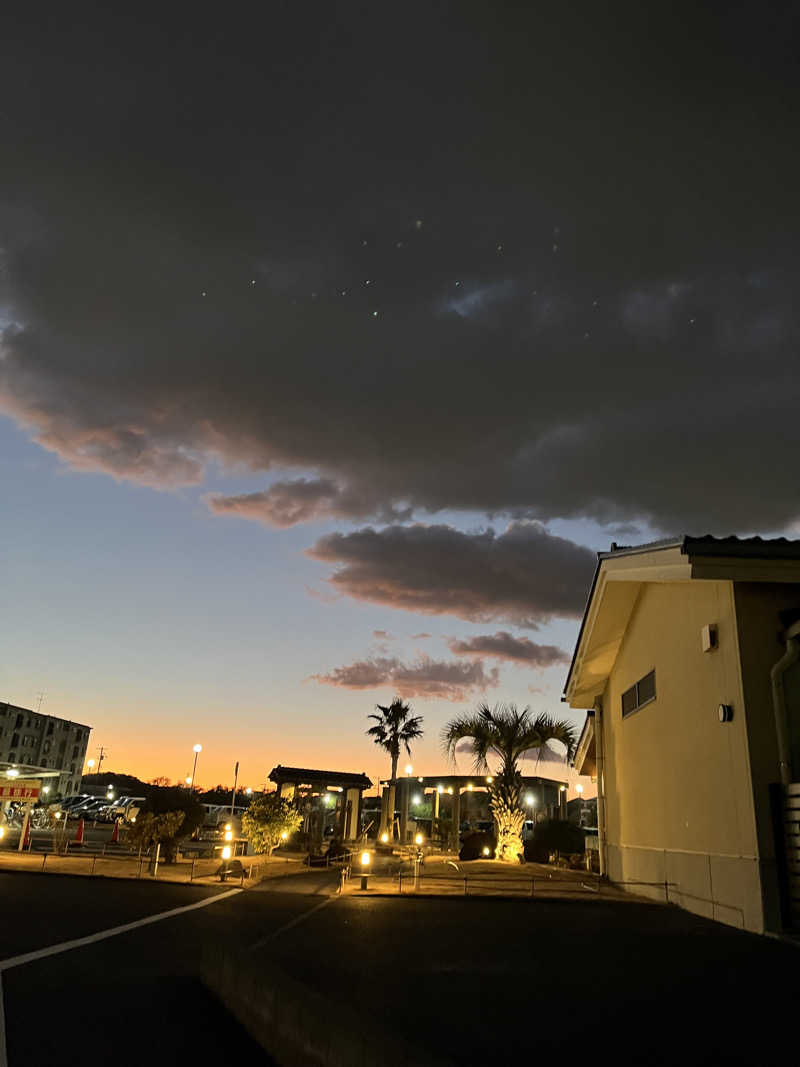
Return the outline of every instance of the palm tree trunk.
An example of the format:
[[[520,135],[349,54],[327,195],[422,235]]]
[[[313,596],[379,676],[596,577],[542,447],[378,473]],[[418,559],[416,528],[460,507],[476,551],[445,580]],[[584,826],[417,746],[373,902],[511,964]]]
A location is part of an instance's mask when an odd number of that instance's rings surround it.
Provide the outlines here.
[[[391,839],[394,835],[396,797],[396,787],[395,782],[397,775],[397,766],[400,753],[392,754],[392,763],[391,782],[388,788],[389,798],[387,817],[388,827]]]

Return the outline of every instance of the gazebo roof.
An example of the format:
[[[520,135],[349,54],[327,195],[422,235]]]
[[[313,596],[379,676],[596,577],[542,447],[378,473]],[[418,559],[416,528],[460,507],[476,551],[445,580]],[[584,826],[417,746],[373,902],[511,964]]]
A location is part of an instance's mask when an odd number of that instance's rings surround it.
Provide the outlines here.
[[[362,772],[355,773],[283,766],[278,764],[269,774],[269,780],[279,785],[282,783],[307,784],[325,787],[331,785],[347,788],[369,789],[372,785],[371,780]]]

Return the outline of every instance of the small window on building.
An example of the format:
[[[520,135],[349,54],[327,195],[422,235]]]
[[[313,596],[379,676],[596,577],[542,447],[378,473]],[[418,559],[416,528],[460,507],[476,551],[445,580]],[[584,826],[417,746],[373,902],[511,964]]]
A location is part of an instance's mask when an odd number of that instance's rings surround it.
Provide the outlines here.
[[[9,762],[13,764],[14,763],[16,762],[16,753],[14,752],[10,752],[9,755]]]
[[[46,768],[48,764],[47,762],[47,758],[46,757],[41,759],[40,763],[43,768]]]
[[[16,748],[19,744],[19,733],[14,733],[11,740],[11,746]]]
[[[656,698],[655,680],[655,671],[653,670],[646,675],[622,694],[622,716],[624,717]]]
[[[78,747],[77,745],[73,747],[72,756],[73,759],[76,759],[78,755]]]
[[[52,721],[48,723],[47,736],[49,736],[53,734],[54,730],[54,724]]]

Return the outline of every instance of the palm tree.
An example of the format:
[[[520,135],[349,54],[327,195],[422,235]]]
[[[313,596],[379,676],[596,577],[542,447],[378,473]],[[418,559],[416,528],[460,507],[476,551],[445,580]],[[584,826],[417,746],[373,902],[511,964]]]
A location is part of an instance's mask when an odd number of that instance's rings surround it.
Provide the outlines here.
[[[401,746],[404,746],[410,757],[411,751],[410,743],[423,735],[422,717],[418,716],[409,717],[411,706],[405,703],[397,696],[388,707],[376,705],[377,710],[382,714],[370,714],[368,718],[376,720],[376,724],[366,731],[367,735],[373,737],[375,743],[388,752],[391,758],[391,779],[397,779],[397,768]]]
[[[540,714],[534,718],[531,709],[527,706],[520,712],[514,704],[490,706],[483,702],[475,711],[453,719],[443,728],[442,743],[447,755],[454,763],[459,742],[466,741],[473,756],[476,772],[485,773],[489,770],[488,758],[491,754],[500,761],[489,790],[491,808],[497,828],[498,841],[496,855],[501,859],[513,862],[522,859],[523,851],[521,835],[524,813],[520,805],[521,777],[517,763],[526,753],[538,749],[552,740],[559,741],[566,747],[568,760],[573,754],[577,738],[576,726],[565,720],[557,720],[546,714]]]

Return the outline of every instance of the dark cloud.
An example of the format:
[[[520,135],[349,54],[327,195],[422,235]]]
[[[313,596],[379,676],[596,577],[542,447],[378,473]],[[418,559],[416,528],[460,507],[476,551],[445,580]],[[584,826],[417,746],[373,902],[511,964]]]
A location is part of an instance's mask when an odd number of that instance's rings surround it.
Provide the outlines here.
[[[526,637],[517,637],[506,631],[500,631],[493,634],[479,635],[468,639],[448,641],[448,647],[453,654],[461,656],[484,657],[491,657],[525,664],[534,668],[542,669],[556,665],[569,664],[570,657],[564,650],[555,646],[539,644]]]
[[[330,579],[334,588],[354,598],[406,610],[430,614],[449,614],[473,621],[503,619],[532,628],[554,616],[580,617],[597,557],[589,550],[548,532],[540,524],[516,522],[499,535],[491,528],[479,533],[465,533],[444,525],[391,526],[378,530],[367,528],[348,534],[337,533],[320,538],[307,553],[313,558],[338,565]]]
[[[208,496],[209,506],[214,513],[258,520],[271,526],[288,527],[299,523],[326,518],[347,518],[356,515],[372,514],[379,515],[383,521],[394,521],[410,517],[410,510],[394,508],[382,503],[374,496],[370,499],[346,491],[328,478],[308,479],[300,478],[292,481],[278,481],[263,491],[229,496],[217,494]]]
[[[389,641],[393,639],[392,635],[388,631],[377,629],[372,631],[373,636],[376,640],[385,641]]]
[[[778,529],[800,514],[780,460],[797,450],[797,136],[797,18],[766,17],[757,5],[695,5],[689,25],[677,6],[629,4],[611,20],[598,4],[574,14],[568,5],[529,5],[488,26],[483,5],[464,3],[455,26],[446,6],[424,8],[424,33],[406,7],[388,16],[382,6],[306,17],[303,6],[264,14],[270,26],[193,15],[192,31],[163,11],[157,24],[107,8],[79,25],[64,14],[6,20],[0,52],[4,158],[0,204],[0,407],[73,467],[156,486],[201,485],[210,462],[283,479],[253,496],[212,498],[213,509],[280,525],[324,517],[364,519],[457,509],[519,518],[588,517],[615,525],[643,521],[661,529],[722,532]]]
[[[370,658],[337,668],[328,673],[311,676],[317,681],[323,684],[353,689],[391,688],[403,698],[443,699],[450,701],[462,701],[499,684],[499,673],[497,667],[486,670],[480,661],[468,663],[439,661],[424,656],[407,665],[396,657],[378,657]]]

